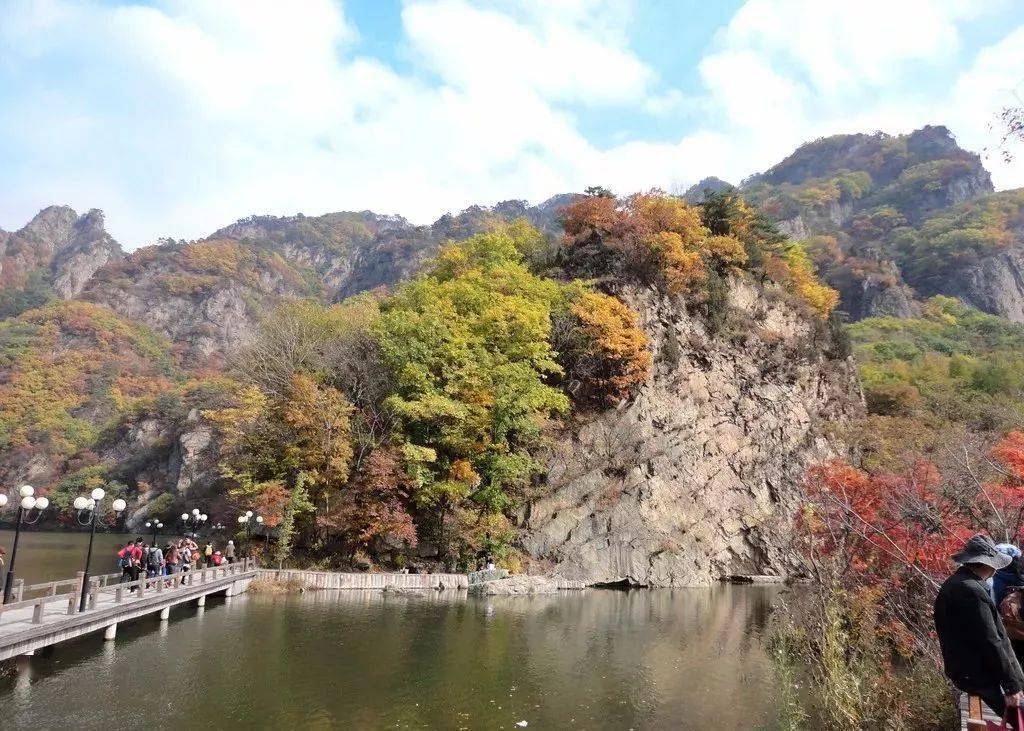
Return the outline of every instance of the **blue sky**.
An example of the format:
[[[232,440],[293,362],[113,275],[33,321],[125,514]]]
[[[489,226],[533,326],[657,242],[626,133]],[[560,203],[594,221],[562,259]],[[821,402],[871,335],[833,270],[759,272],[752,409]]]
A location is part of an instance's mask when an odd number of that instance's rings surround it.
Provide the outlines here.
[[[733,0],[721,2],[600,0],[152,0],[0,0],[0,227],[14,230],[51,202],[105,210],[108,228],[129,249],[161,237],[196,238],[245,215],[371,209],[425,222],[468,205],[521,197],[532,201],[598,183],[622,193],[654,186],[676,191],[711,173],[735,181],[770,166],[808,139],[844,131],[906,132],[927,123],[948,125],[964,146],[981,151],[998,141],[991,125],[998,109],[1024,96],[1024,2],[1013,0],[864,0],[854,3],[807,0]],[[1024,186],[1024,162],[1006,164],[993,154],[986,161],[999,188]]]

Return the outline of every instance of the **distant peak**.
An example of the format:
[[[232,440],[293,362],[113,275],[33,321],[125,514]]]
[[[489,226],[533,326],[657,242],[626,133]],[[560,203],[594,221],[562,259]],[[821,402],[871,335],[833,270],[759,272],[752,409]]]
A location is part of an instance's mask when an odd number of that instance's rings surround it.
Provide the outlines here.
[[[737,187],[722,179],[715,176],[709,176],[692,185],[683,195],[684,200],[692,204],[702,203],[708,193],[716,193],[731,190],[735,190]]]

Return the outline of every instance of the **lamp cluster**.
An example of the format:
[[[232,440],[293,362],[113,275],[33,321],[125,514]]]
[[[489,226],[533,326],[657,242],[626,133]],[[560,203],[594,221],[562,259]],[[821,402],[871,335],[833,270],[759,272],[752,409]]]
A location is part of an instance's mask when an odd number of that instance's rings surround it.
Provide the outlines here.
[[[45,497],[34,497],[34,488],[29,485],[23,485],[19,490],[20,500],[19,505],[20,509],[27,511],[35,509],[41,511],[46,509],[49,505],[49,500]],[[8,502],[8,496],[5,494],[0,494],[0,508],[4,507]]]
[[[96,507],[105,496],[105,491],[101,488],[96,488],[91,491],[90,497],[80,496],[76,497],[73,503],[73,507],[79,511],[95,511]],[[114,511],[119,514],[126,510],[127,504],[125,500],[118,498],[113,501],[111,506]]]

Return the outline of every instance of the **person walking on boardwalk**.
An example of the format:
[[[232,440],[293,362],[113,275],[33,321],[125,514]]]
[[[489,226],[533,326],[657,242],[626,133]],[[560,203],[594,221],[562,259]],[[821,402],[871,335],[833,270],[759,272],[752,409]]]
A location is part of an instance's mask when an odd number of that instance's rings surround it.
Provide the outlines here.
[[[209,567],[212,562],[212,558],[214,551],[213,543],[208,541],[205,547],[203,557],[203,564],[204,568]]]
[[[223,554],[228,563],[234,563],[235,559],[235,547],[232,539],[228,541]]]
[[[162,574],[164,560],[162,551],[158,545],[154,545],[149,551],[146,557],[146,572],[148,578],[154,578]]]
[[[1024,701],[1024,675],[1015,655],[987,583],[996,571],[1010,564],[1011,557],[997,550],[995,544],[986,536],[979,534],[972,537],[952,559],[961,566],[941,585],[934,606],[934,618],[946,674],[955,686],[966,693],[979,696],[998,715],[1003,716],[1008,706],[1020,706]]]
[[[117,554],[117,559],[118,566],[122,571],[120,583],[126,583],[132,580],[132,572],[134,548],[134,541],[129,541]]]

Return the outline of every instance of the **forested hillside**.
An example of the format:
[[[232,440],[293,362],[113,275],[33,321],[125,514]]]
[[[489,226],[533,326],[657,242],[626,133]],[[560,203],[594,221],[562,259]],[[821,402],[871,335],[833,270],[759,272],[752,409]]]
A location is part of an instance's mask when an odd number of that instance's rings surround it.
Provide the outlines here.
[[[468,209],[425,226],[368,211],[243,219],[199,241],[166,241],[125,254],[102,227],[102,215],[49,207],[17,233],[1,233],[0,469],[8,485],[30,482],[62,504],[88,484],[103,484],[129,499],[129,526],[197,504],[216,516],[257,508],[283,540],[324,561],[466,565],[488,553],[511,565],[553,565],[587,580],[664,584],[702,583],[730,570],[787,571],[784,546],[806,467],[842,456],[868,468],[889,469],[971,438],[990,444],[1022,422],[1024,375],[1018,270],[1022,226],[1020,190],[995,193],[977,156],[961,150],[943,128],[926,128],[908,136],[846,135],[813,142],[737,189],[718,179],[705,180],[680,197],[653,192],[619,196],[599,187],[532,206],[516,201]],[[859,384],[846,357],[855,354],[869,414],[864,421]]]

